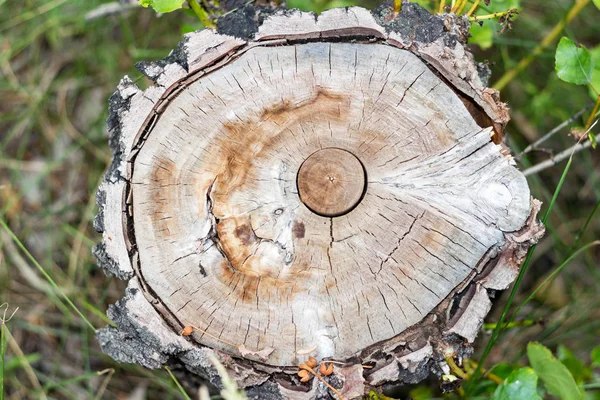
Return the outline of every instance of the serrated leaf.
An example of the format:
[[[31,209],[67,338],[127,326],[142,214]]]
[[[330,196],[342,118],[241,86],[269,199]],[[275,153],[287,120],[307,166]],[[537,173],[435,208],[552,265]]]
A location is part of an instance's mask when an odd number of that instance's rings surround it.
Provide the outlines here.
[[[144,7],[151,7],[158,13],[166,13],[174,11],[182,8],[184,0],[139,0],[139,4]]]
[[[582,400],[582,395],[573,377],[569,371],[558,359],[554,357],[550,350],[539,343],[535,342],[530,342],[527,347],[527,353],[529,361],[536,374],[542,380],[549,391],[554,395],[564,400]]]
[[[566,37],[562,37],[557,48],[555,56],[555,66],[558,77],[562,80],[571,83],[582,85],[587,84],[591,82],[594,69],[594,64],[592,60],[590,52],[582,45],[578,45]]]
[[[543,400],[537,393],[537,385],[538,377],[532,368],[525,367],[513,371],[497,388],[493,397],[494,400]]]

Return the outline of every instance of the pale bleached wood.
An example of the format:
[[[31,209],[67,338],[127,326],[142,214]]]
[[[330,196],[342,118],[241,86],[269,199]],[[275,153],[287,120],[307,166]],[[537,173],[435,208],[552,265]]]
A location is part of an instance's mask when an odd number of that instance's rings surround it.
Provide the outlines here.
[[[187,34],[184,38],[187,61],[187,68],[190,73],[206,66],[225,55],[246,44],[246,41],[231,36],[219,34],[209,29]]]
[[[272,48],[255,48],[177,97],[162,116],[137,157],[133,180],[134,219],[142,273],[154,293],[183,320],[227,341],[256,349],[275,348],[267,362],[285,366],[298,362],[296,350],[317,345],[319,357],[347,357],[370,344],[392,337],[421,319],[466,278],[480,258],[509,231],[522,227],[530,206],[526,182],[489,140],[489,131],[478,128],[456,95],[410,52],[379,45],[341,44],[311,44]],[[330,221],[314,214],[301,205],[295,185],[298,168],[317,149],[340,146],[358,156],[369,174],[367,194],[354,212]],[[235,354],[235,349],[199,334],[199,341]],[[201,114],[203,122],[199,130],[196,121]],[[247,72],[262,69],[257,77]],[[469,227],[468,234],[456,227]],[[432,295],[421,296],[424,289]],[[376,114],[377,119],[363,117]]]
[[[123,81],[112,100],[110,124],[115,161],[99,191],[100,211],[96,226],[105,233],[96,253],[105,270],[130,281],[129,295],[109,314],[119,328],[107,328],[99,333],[103,349],[117,359],[155,367],[175,358],[193,372],[219,383],[208,357],[215,353],[251,398],[318,398],[329,390],[314,378],[309,389],[300,384],[294,367],[308,355],[347,362],[328,381],[350,397],[374,387],[397,382],[411,383],[448,369],[442,360],[450,354],[466,356],[490,305],[486,289],[503,289],[513,280],[527,249],[544,233],[536,218],[540,203],[531,199],[525,179],[504,154],[506,148],[489,140],[500,140],[508,115],[496,92],[483,86],[472,57],[458,40],[465,28],[458,20],[447,23],[423,13],[415,4],[406,4],[397,19],[383,5],[372,13],[360,8],[330,10],[320,16],[292,11],[275,13],[260,26],[238,27],[240,31],[258,33],[249,41],[207,30],[190,34],[170,56],[158,63],[143,63],[138,67],[158,85],[142,93],[129,81]],[[343,149],[357,156],[368,175],[366,195],[352,211],[330,219],[313,213],[301,202],[296,184],[299,167],[312,154],[323,148]],[[178,334],[184,325],[195,325],[194,335],[184,339]],[[245,16],[244,23],[255,24],[259,16]],[[373,369],[362,369],[361,363],[372,363]],[[158,315],[165,321],[150,323]]]
[[[488,296],[486,289],[479,285],[475,285],[472,296],[468,301],[468,303],[457,320],[447,332],[457,334],[466,339],[471,343],[474,341],[483,323],[483,320],[488,313],[491,307],[491,302]]]
[[[255,36],[255,40],[288,39],[304,39],[328,37],[361,36],[370,36],[383,38],[387,36],[383,27],[378,24],[372,14],[367,10],[360,7],[348,7],[327,10],[318,16],[312,13],[302,12],[295,10],[282,10],[266,19]]]

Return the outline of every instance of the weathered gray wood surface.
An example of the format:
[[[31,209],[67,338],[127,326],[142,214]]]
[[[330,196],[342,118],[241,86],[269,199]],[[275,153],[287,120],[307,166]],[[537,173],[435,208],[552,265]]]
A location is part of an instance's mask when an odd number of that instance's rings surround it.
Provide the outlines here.
[[[188,35],[168,59],[139,66],[157,85],[142,92],[126,77],[111,100],[109,125],[114,161],[98,193],[100,211],[95,223],[104,240],[94,250],[104,271],[130,281],[126,297],[107,312],[118,328],[106,327],[97,334],[104,351],[118,360],[156,368],[166,363],[178,363],[218,384],[217,375],[208,358],[216,354],[240,385],[259,398],[311,398],[327,392],[317,380],[300,385],[296,366],[308,355],[345,362],[328,380],[350,399],[373,387],[415,381],[446,370],[444,355],[466,355],[491,305],[488,292],[507,288],[515,277],[526,250],[544,231],[535,219],[540,203],[531,199],[527,183],[500,143],[508,115],[496,92],[484,87],[470,54],[464,49],[465,23],[450,16],[431,16],[414,4],[407,4],[395,19],[388,4],[372,12],[359,8],[333,9],[318,16],[297,11],[245,8],[220,20],[220,33],[206,30]],[[352,198],[353,205],[340,216],[324,216],[298,194],[298,170],[318,150],[336,148],[353,154],[366,172],[366,191],[339,195],[341,199]],[[323,160],[324,186],[338,178],[363,176]],[[178,335],[189,324],[196,328],[190,337]],[[359,190],[360,185],[346,185],[342,190]]]

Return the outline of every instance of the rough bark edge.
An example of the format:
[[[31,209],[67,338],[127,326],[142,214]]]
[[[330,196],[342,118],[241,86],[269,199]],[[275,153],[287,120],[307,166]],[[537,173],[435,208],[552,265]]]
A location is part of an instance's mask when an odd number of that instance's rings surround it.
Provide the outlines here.
[[[472,56],[464,48],[466,22],[451,16],[431,16],[415,4],[404,4],[402,13],[395,19],[390,17],[391,8],[389,2],[371,12],[357,7],[330,10],[317,18],[314,14],[247,6],[221,19],[240,22],[235,31],[225,27],[231,24],[218,23],[219,31],[243,37],[241,39],[207,30],[186,35],[177,48],[165,59],[155,63],[137,63],[138,68],[159,86],[141,92],[126,76],[110,100],[108,125],[110,134],[109,143],[114,155],[113,162],[98,192],[99,212],[95,221],[96,230],[104,232],[103,241],[93,250],[105,272],[129,280],[134,274],[127,251],[118,253],[117,248],[125,249],[129,246],[121,228],[122,242],[110,246],[106,238],[119,237],[119,230],[105,219],[107,215],[120,213],[127,200],[113,193],[113,202],[107,201],[112,188],[125,181],[128,171],[127,164],[138,141],[157,110],[156,103],[180,88],[187,79],[196,79],[215,63],[226,63],[233,57],[256,45],[284,44],[288,42],[348,39],[381,42],[411,51],[427,61],[459,91],[479,105],[494,122],[496,129],[503,129],[508,117],[505,105],[499,102],[497,92],[484,88]],[[329,379],[335,387],[355,378],[359,360],[374,367],[364,371],[363,392],[400,383],[415,383],[427,377],[431,371],[439,375],[448,369],[443,358],[449,354],[463,357],[471,352],[469,344],[474,338],[486,313],[479,304],[489,302],[486,289],[499,290],[511,283],[528,247],[544,233],[536,218],[539,202],[533,201],[531,214],[526,226],[518,232],[505,235],[507,243],[481,262],[480,277],[469,277],[461,290],[454,291],[419,323],[394,338],[374,345],[352,358]],[[219,387],[220,381],[208,360],[209,354],[217,354],[235,380],[246,389],[250,398],[327,398],[326,387],[313,379],[311,387],[299,384],[294,368],[277,368],[244,359],[238,359],[188,341],[177,335],[172,321],[168,324],[153,305],[156,301],[148,292],[144,294],[139,282],[133,278],[125,298],[110,309],[108,315],[118,326],[99,330],[98,337],[105,352],[121,362],[136,362],[153,369],[165,363],[181,363],[193,373],[205,377]],[[152,326],[142,325],[134,310],[143,309],[161,321]],[[278,26],[294,27],[285,35],[277,36],[271,31]],[[475,325],[462,323],[474,315],[481,321]],[[338,28],[328,30],[324,24],[331,20]],[[254,34],[258,43],[246,43]],[[127,263],[115,262],[122,259],[127,252]],[[275,382],[265,380],[270,376],[275,376]],[[442,332],[442,324],[449,328]],[[122,205],[116,213],[116,204]]]

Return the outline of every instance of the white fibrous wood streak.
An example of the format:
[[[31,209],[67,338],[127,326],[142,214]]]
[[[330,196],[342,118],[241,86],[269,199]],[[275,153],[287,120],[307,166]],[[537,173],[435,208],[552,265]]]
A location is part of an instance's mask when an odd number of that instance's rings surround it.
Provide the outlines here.
[[[467,357],[496,291],[506,289],[515,278],[527,249],[541,237],[544,227],[535,219],[541,203],[533,199],[523,174],[516,169],[502,138],[509,114],[496,91],[485,87],[486,68],[477,65],[465,47],[466,21],[451,15],[433,16],[411,2],[396,16],[387,3],[372,11],[356,7],[328,10],[319,16],[294,10],[244,7],[220,19],[217,29],[189,33],[169,57],[159,62],[137,65],[156,84],[143,92],[126,76],[110,100],[109,131],[114,160],[98,192],[99,213],[95,225],[104,238],[94,251],[104,272],[130,281],[125,297],[107,311],[116,326],[103,328],[96,334],[103,350],[117,360],[157,368],[167,364],[220,385],[220,379],[209,358],[216,356],[251,399],[358,398],[366,392],[419,381],[431,374],[447,373],[446,357]],[[333,392],[317,378],[301,383],[297,368],[308,356],[336,362],[333,373],[323,378],[340,393]]]

